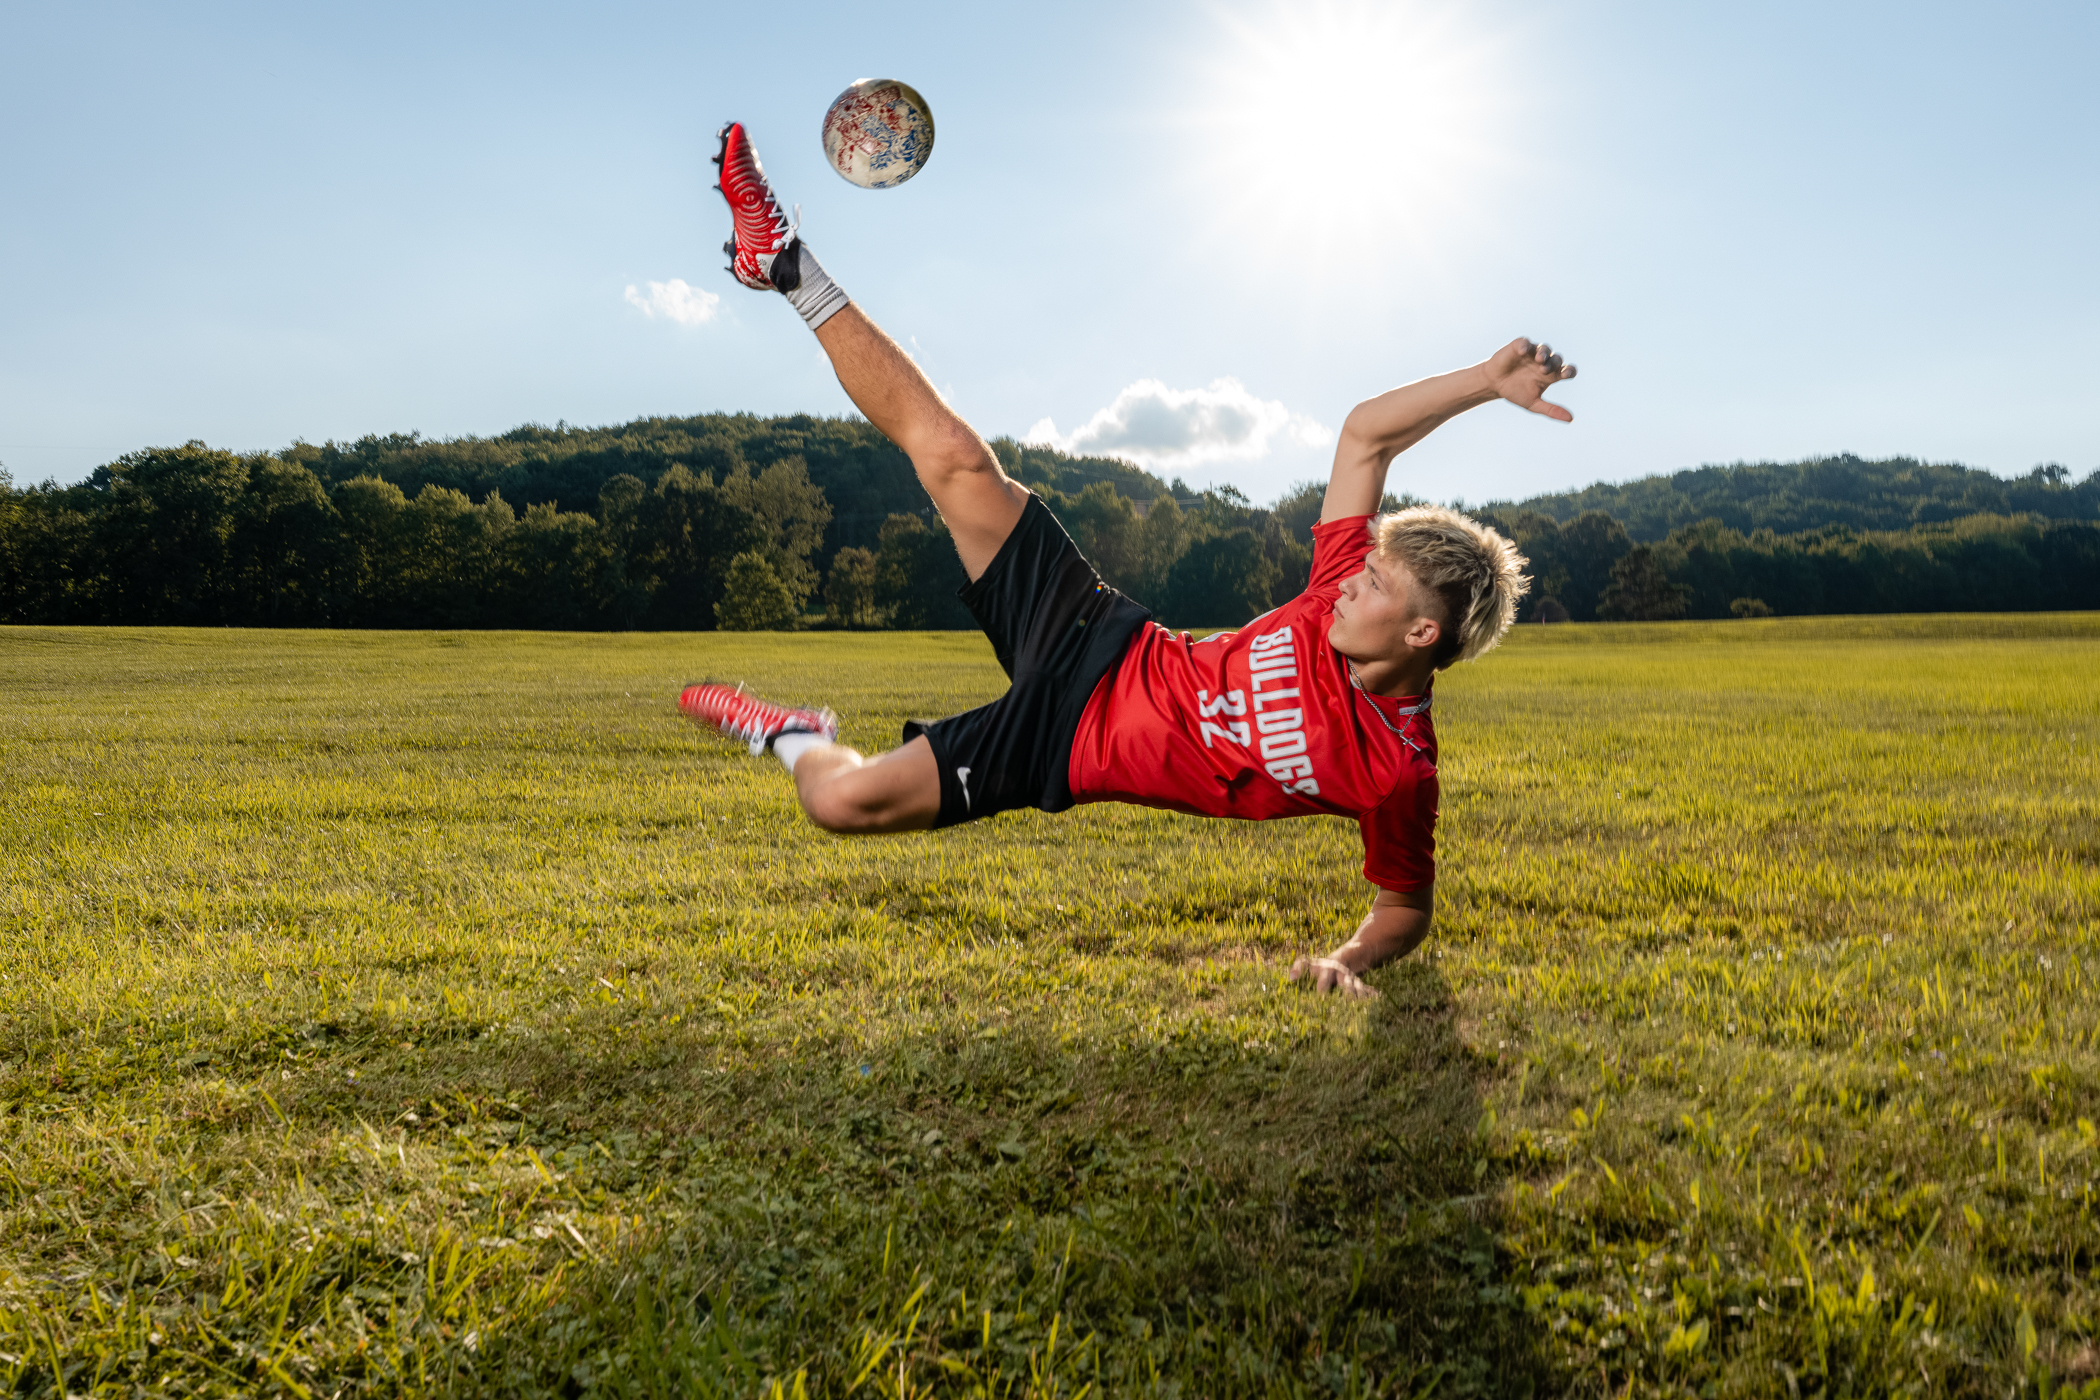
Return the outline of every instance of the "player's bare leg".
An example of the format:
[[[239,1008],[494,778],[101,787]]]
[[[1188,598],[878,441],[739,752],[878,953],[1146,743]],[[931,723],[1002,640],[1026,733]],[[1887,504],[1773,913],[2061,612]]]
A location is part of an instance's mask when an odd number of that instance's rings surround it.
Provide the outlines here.
[[[910,457],[917,474],[948,527],[968,578],[980,578],[1020,519],[1029,498],[1028,490],[1008,477],[986,442],[946,404],[913,360],[856,305],[848,304],[815,331],[846,391],[865,417]]]
[[[827,318],[815,331],[843,386],[864,416],[910,457],[919,478],[948,527],[967,576],[974,581],[985,572],[1021,518],[1030,493],[1007,475],[985,441],[947,405],[910,357],[852,303]],[[803,810],[819,825],[838,833],[882,833],[931,828],[940,812],[940,776],[930,745],[923,737],[871,760],[837,743],[811,746],[795,760],[792,770]]]
[[[987,444],[947,404],[904,351],[853,304],[826,318],[816,332],[843,386],[866,418],[909,456],[920,480],[947,524],[967,576],[974,581],[987,569],[1022,515],[1030,493],[1008,477]],[[810,748],[797,758],[792,770],[803,810],[819,825],[838,833],[882,833],[931,828],[940,811],[940,779],[934,755],[925,738],[870,760],[836,742]]]
[[[816,334],[843,386],[866,418],[904,451],[948,527],[967,575],[974,582],[989,566],[1023,514],[1029,492],[1007,476],[987,444],[945,402],[908,355],[844,296],[799,239],[767,182],[744,128],[732,122],[720,132],[721,190],[733,213],[732,272],[748,287],[782,292]],[[869,834],[923,829],[934,825],[940,810],[940,776],[930,746],[922,737],[872,760],[835,741],[835,726],[820,712],[783,710],[724,687],[690,687],[680,703],[690,716],[778,755],[796,780],[798,800],[812,820],[831,831]]]

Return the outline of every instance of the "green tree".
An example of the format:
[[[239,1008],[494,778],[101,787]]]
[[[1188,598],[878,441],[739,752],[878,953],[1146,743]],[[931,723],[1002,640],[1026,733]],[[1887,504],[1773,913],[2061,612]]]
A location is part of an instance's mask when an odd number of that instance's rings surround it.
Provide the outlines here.
[[[1252,530],[1241,528],[1192,542],[1169,571],[1158,610],[1168,623],[1179,626],[1236,626],[1267,610],[1277,578],[1276,567],[1268,560]]]
[[[720,488],[725,500],[748,511],[762,529],[760,548],[777,578],[789,589],[797,612],[816,590],[818,575],[811,558],[822,543],[832,512],[821,489],[810,481],[803,458],[796,456],[777,461],[755,476],[739,468],[724,476]]]
[[[870,550],[849,546],[838,551],[834,556],[827,578],[825,594],[830,616],[839,625],[850,628],[872,628],[880,625],[881,614],[876,601],[879,576],[879,557]]]
[[[605,573],[599,585],[608,626],[622,630],[638,627],[648,614],[654,592],[653,581],[646,572],[646,562],[632,558],[641,530],[643,508],[648,499],[648,489],[637,476],[623,472],[610,477],[600,489],[598,518],[606,549]]]
[[[0,465],[0,622],[20,621],[19,612],[28,600],[24,597],[27,580],[23,577],[29,553],[31,533],[27,526],[28,512],[21,501],[22,493],[14,491],[12,479],[4,467]]]
[[[968,629],[976,624],[955,593],[967,580],[945,525],[936,517],[932,527],[915,515],[893,514],[884,524],[879,534],[877,604],[889,611],[892,627],[911,630]]]
[[[1685,616],[1690,588],[1672,582],[1657,558],[1654,547],[1644,544],[1635,546],[1612,567],[1612,581],[1598,607],[1598,616],[1605,621],[1652,621],[1677,619]]]
[[[0,550],[0,617],[11,622],[45,624],[104,622],[109,586],[101,545],[99,519],[107,507],[106,494],[89,486],[58,488],[49,483],[18,494],[11,536]]]
[[[32,493],[14,491],[11,477],[0,467],[0,623],[23,623],[38,615],[42,602],[39,575],[41,520],[27,503]]]
[[[1512,539],[1530,560],[1529,571],[1534,580],[1528,602],[1533,613],[1550,599],[1562,605],[1573,621],[1595,621],[1602,595],[1611,582],[1613,567],[1633,545],[1622,523],[1599,511],[1588,511],[1565,523],[1539,511],[1520,510],[1500,512],[1482,511],[1477,517]]]
[[[779,578],[765,554],[758,551],[749,551],[735,556],[727,571],[724,597],[716,608],[720,628],[731,631],[776,631],[790,629],[799,613],[799,605],[787,585]]]
[[[2056,522],[2043,529],[2036,551],[2044,577],[2049,580],[2048,592],[2035,605],[2051,609],[2100,610],[2100,526],[2079,522]]]
[[[248,459],[249,474],[228,546],[227,620],[252,626],[316,626],[336,621],[342,606],[347,559],[344,524],[320,480],[302,466],[265,455]]]
[[[486,605],[496,562],[486,527],[487,517],[463,491],[428,482],[410,501],[403,520],[411,625],[455,628],[504,624]]]
[[[651,591],[648,626],[666,630],[708,630],[716,626],[716,607],[723,597],[724,578],[733,557],[762,546],[767,534],[749,510],[729,500],[712,480],[676,463],[661,474],[648,498],[639,505],[635,533],[629,545],[628,573]]]
[[[105,497],[98,523],[99,569],[106,582],[102,621],[154,624],[210,625],[225,621],[231,593],[227,551],[248,482],[249,466],[240,457],[193,440],[178,448],[154,449],[128,454],[91,475],[89,485]]]
[[[1261,547],[1275,574],[1271,587],[1270,606],[1279,605],[1301,594],[1309,584],[1312,556],[1310,543],[1291,534],[1280,519],[1273,513],[1266,518],[1261,534]]]
[[[1193,536],[1187,515],[1170,493],[1154,499],[1143,520],[1139,538],[1139,562],[1133,585],[1128,591],[1141,602],[1154,607],[1165,594],[1168,575]]]
[[[1298,539],[1308,538],[1312,526],[1317,522],[1324,505],[1326,483],[1315,480],[1305,480],[1295,484],[1270,507],[1271,514],[1290,537]]]
[[[1728,616],[1732,601],[1752,595],[1750,585],[1736,574],[1736,554],[1743,537],[1720,522],[1711,518],[1671,533],[1667,544],[1683,561],[1668,570],[1673,580],[1687,586],[1687,616]]]
[[[1602,600],[1615,575],[1615,567],[1633,546],[1625,525],[1600,511],[1587,511],[1560,527],[1556,559],[1566,579],[1560,597],[1575,622],[1599,618]]]
[[[1110,585],[1133,595],[1141,580],[1141,525],[1130,499],[1120,494],[1111,482],[1104,480],[1088,484],[1078,495],[1066,499],[1057,513],[1082,553]]]
[[[340,620],[351,626],[408,626],[410,541],[402,523],[409,505],[399,486],[374,476],[359,476],[341,483],[331,495],[343,527],[344,604]]]
[[[516,520],[510,506],[495,492],[478,505],[460,491],[428,483],[409,501],[391,482],[359,477],[336,489],[334,504],[345,523],[344,575],[352,581],[353,601],[343,609],[351,625],[398,627],[460,627],[521,625],[514,619],[513,561],[506,557],[506,541]]]
[[[586,512],[561,512],[550,502],[530,505],[501,537],[502,619],[489,625],[544,629],[591,629],[602,625],[603,599],[600,590],[610,551],[598,521]],[[426,487],[421,497],[442,488]]]

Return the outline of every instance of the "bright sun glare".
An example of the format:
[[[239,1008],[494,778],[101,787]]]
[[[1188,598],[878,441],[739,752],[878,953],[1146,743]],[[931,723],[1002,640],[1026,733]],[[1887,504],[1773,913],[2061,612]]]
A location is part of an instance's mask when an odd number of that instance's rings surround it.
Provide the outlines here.
[[[1342,258],[1350,248],[1376,248],[1378,256],[1435,262],[1473,235],[1480,198],[1507,162],[1501,137],[1509,80],[1496,47],[1468,26],[1466,12],[1446,0],[1276,0],[1259,10],[1237,9],[1221,14],[1219,51],[1199,71],[1203,90],[1192,105],[1200,179],[1221,202],[1219,237],[1258,244],[1247,251],[1309,259]]]

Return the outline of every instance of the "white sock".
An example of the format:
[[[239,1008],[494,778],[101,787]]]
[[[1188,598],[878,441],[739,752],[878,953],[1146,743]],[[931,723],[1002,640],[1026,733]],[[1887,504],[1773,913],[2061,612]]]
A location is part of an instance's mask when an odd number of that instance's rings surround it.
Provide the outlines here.
[[[806,245],[798,239],[775,260],[769,277],[813,331],[848,304],[850,299],[831,279]]]
[[[781,734],[772,741],[771,750],[791,774],[800,757],[812,748],[832,742],[820,734],[798,731]]]

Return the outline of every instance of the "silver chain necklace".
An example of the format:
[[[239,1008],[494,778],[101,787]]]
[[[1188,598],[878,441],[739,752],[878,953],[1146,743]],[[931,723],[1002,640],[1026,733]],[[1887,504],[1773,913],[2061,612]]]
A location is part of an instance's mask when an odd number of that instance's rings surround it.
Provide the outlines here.
[[[1358,675],[1353,660],[1345,657],[1345,667],[1352,685],[1368,702],[1374,713],[1389,730],[1418,753],[1424,753],[1423,748],[1402,728],[1393,722],[1376,702],[1377,698],[1365,688]],[[1411,716],[1430,710],[1431,699],[1426,696],[1416,705],[1398,707],[1398,713],[1404,716]]]

